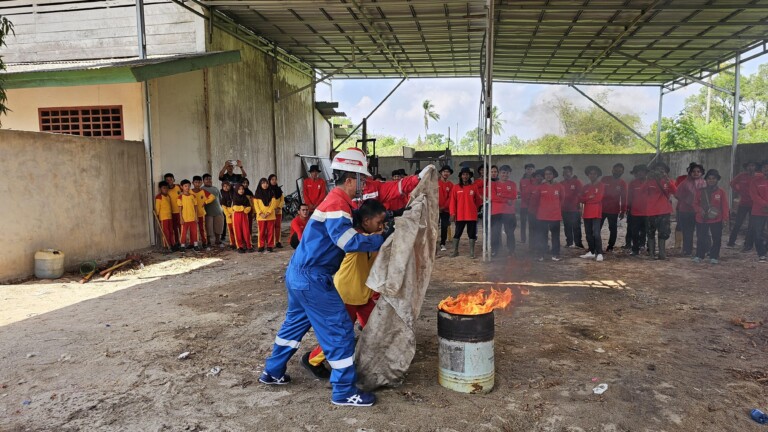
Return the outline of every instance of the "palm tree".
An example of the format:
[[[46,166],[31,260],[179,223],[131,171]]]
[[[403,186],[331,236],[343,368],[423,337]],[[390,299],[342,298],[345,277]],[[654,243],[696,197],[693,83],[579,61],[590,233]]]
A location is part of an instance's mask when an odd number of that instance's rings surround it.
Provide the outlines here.
[[[434,111],[434,106],[431,101],[428,99],[423,101],[422,107],[424,111],[425,140],[425,142],[428,135],[428,126],[430,118],[436,121],[440,119],[440,115]]]
[[[502,125],[507,121],[500,118],[502,114],[499,110],[497,106],[493,106],[492,111],[492,129],[493,135],[499,136],[504,130]]]

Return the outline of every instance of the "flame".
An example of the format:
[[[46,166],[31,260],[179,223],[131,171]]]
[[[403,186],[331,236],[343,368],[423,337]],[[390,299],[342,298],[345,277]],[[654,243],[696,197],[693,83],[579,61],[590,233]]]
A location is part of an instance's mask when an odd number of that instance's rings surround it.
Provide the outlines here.
[[[450,296],[440,302],[437,308],[448,313],[460,315],[476,315],[490,312],[495,309],[507,307],[511,302],[513,298],[513,293],[509,287],[503,292],[492,288],[490,294],[486,295],[484,290],[480,289],[475,292],[467,293],[460,293],[455,299]]]

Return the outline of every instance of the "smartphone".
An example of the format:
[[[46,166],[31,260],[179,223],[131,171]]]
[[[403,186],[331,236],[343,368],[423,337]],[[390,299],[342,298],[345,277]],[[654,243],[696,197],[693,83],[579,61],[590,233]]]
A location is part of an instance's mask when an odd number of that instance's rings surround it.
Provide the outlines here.
[[[229,160],[228,163],[233,166],[237,166],[237,160]]]

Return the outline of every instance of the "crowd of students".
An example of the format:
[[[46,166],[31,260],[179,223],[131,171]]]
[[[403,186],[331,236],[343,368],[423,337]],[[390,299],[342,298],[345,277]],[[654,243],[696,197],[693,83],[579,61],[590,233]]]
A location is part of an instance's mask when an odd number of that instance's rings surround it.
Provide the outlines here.
[[[661,161],[649,166],[636,164],[630,172],[635,178],[628,183],[622,179],[625,167],[620,163],[615,164],[610,175],[604,176],[599,166],[588,166],[584,172],[586,179],[584,184],[574,175],[572,166],[562,167],[562,181],[556,181],[560,173],[552,166],[537,170],[533,164],[525,164],[525,173],[518,184],[510,180],[511,168],[507,165],[490,167],[490,193],[486,194],[482,165],[478,170],[478,178],[474,180],[471,168],[462,168],[457,183],[449,181],[453,171],[448,165],[440,168],[439,199],[441,232],[440,249],[445,252],[449,228],[454,224],[452,257],[457,256],[461,237],[466,229],[469,240],[470,257],[474,258],[479,214],[489,210],[491,225],[491,250],[494,257],[502,248],[502,230],[505,234],[508,254],[515,253],[518,203],[520,218],[520,243],[528,242],[530,254],[542,262],[548,254],[552,261],[561,261],[561,229],[565,232],[566,247],[586,249],[581,258],[603,261],[606,253],[615,250],[618,234],[618,221],[627,218],[626,248],[635,257],[643,251],[653,259],[666,259],[667,241],[671,235],[671,214],[676,211],[676,231],[682,237],[681,253],[697,262],[708,258],[713,265],[719,263],[723,230],[730,217],[727,192],[718,185],[722,177],[716,169],[707,170],[698,163],[690,163],[686,174],[673,179],[669,177],[669,167]],[[744,163],[744,171],[731,182],[732,191],[739,202],[735,220],[726,247],[733,247],[745,219],[749,220],[743,252],[756,248],[759,262],[766,262],[767,241],[764,233],[768,216],[768,161]],[[607,244],[604,249],[601,230],[607,220],[609,233]],[[586,248],[582,241],[582,222],[587,243]],[[486,195],[490,200],[483,204]]]

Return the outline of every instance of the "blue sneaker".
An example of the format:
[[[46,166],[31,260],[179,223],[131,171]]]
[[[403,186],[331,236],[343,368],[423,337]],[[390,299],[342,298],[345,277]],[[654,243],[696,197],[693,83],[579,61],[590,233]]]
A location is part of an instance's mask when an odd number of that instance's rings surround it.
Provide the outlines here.
[[[281,377],[277,378],[270,375],[266,372],[263,372],[259,378],[258,381],[264,384],[271,385],[285,385],[290,383],[291,379],[289,375],[285,374]]]
[[[376,398],[374,394],[367,392],[360,391],[353,395],[348,397],[344,397],[337,399],[332,399],[332,403],[335,405],[344,406],[352,406],[365,407],[372,406],[376,402]]]

